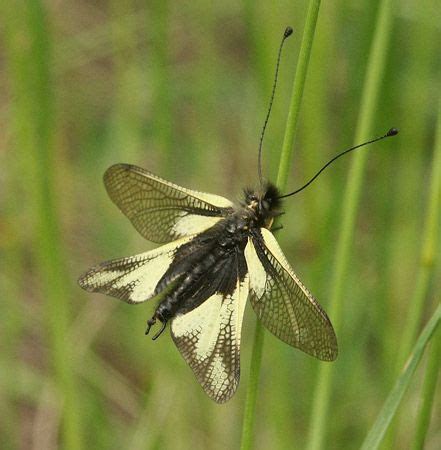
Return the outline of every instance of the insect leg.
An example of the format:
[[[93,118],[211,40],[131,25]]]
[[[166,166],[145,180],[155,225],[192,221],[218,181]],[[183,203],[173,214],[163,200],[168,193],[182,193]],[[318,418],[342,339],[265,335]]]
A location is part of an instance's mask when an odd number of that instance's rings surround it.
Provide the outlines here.
[[[271,229],[271,232],[279,231],[279,230],[283,229],[283,225],[279,225],[276,227]]]
[[[165,329],[167,324],[167,320],[163,320],[165,321],[162,321],[162,325],[160,330],[152,337],[152,340],[156,340],[163,332]]]
[[[147,327],[145,333],[145,335],[148,335],[151,328],[156,322],[156,316],[155,314],[152,318],[147,321]]]
[[[161,327],[159,331],[152,338],[152,340],[155,340],[162,334],[166,327],[166,325],[168,321],[167,319],[163,317],[163,315],[157,312],[155,312],[154,316],[150,319],[147,322],[147,328],[145,332],[145,335],[149,334],[149,332],[151,328],[156,322],[158,319],[161,323]]]

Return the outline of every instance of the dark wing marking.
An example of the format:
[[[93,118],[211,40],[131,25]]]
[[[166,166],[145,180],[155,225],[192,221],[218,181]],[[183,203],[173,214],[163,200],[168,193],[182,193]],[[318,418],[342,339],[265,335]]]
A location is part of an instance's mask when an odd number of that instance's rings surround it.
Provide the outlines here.
[[[98,292],[113,296],[129,303],[137,303],[145,301],[151,298],[158,293],[155,289],[158,283],[173,261],[177,249],[192,239],[191,235],[165,245],[151,251],[136,255],[104,262],[92,268],[80,277],[78,281],[81,287],[90,292]]]
[[[240,374],[240,347],[241,329],[244,311],[249,288],[248,274],[241,281],[237,278],[236,289],[230,294],[216,293],[196,308],[187,313],[176,316],[172,321],[171,327],[172,337],[179,350],[193,371],[204,390],[212,399],[219,403],[223,403],[232,397],[238,386]]]
[[[139,167],[126,164],[118,164],[109,168],[104,175],[104,182],[110,198],[129,219],[140,234],[148,240],[159,243],[167,242],[187,235],[199,233],[213,226],[221,217],[225,217],[230,212],[233,205],[230,201],[220,196],[199,192],[184,188],[160,178]]]
[[[337,357],[337,340],[331,322],[324,311],[316,300],[295,274],[282,252],[275,238],[269,230],[262,228],[260,236],[257,234],[249,240],[245,252],[250,278],[250,301],[258,317],[266,328],[283,341],[319,359],[330,361]]]

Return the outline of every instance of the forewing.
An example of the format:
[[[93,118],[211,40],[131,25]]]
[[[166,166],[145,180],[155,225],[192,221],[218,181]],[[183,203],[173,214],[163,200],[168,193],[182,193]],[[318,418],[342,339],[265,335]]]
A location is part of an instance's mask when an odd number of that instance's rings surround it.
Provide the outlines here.
[[[192,237],[189,236],[165,245],[151,251],[136,255],[104,262],[92,268],[80,277],[78,281],[81,287],[90,292],[98,292],[116,297],[129,303],[138,303],[149,299],[155,295],[155,288],[158,282],[167,270],[172,262],[177,249],[184,244],[190,241]]]
[[[197,379],[207,394],[218,403],[222,403],[231,398],[238,386],[240,374],[240,347],[241,329],[244,311],[249,289],[249,282],[247,274],[241,283],[238,278],[235,291],[231,295],[214,294],[198,307],[187,313],[174,318],[171,325],[172,337],[179,350],[195,374]]]
[[[266,328],[283,341],[319,359],[331,361],[337,357],[337,340],[331,322],[317,301],[299,279],[290,266],[282,252],[275,238],[269,230],[262,228],[260,233],[250,239],[245,250],[245,254],[250,278],[250,301],[258,317]]]
[[[168,242],[184,236],[199,233],[209,228],[230,212],[233,205],[230,201],[220,196],[199,192],[184,188],[160,178],[139,167],[126,164],[118,164],[109,168],[104,175],[104,182],[110,198],[129,219],[140,234],[148,240],[159,243]]]

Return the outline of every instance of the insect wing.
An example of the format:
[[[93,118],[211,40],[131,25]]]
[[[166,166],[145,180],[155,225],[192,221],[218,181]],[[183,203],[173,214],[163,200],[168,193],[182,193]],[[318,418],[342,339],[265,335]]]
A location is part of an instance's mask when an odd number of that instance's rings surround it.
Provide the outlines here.
[[[186,361],[190,366],[204,390],[212,399],[219,403],[227,401],[235,392],[239,383],[240,371],[240,349],[241,329],[244,311],[249,289],[249,282],[247,274],[241,283],[238,278],[235,291],[231,295],[214,294],[198,307],[187,313],[176,317],[172,320],[171,329],[173,340]]]
[[[221,217],[225,217],[232,209],[233,204],[228,200],[220,196],[199,192],[184,188],[160,178],[139,167],[126,164],[117,164],[109,168],[104,175],[104,183],[110,198],[129,219],[140,234],[148,240],[159,243],[165,243],[189,235],[199,233],[213,226]]]
[[[295,274],[282,252],[275,238],[269,230],[262,228],[259,233],[250,238],[245,250],[245,255],[248,267],[250,279],[250,301],[258,317],[267,329],[283,341],[319,359],[330,361],[337,357],[337,340],[331,322],[324,311],[316,300]]]
[[[81,276],[78,282],[82,288],[90,292],[98,292],[113,296],[129,303],[137,303],[145,301],[149,299],[155,295],[155,289],[158,282],[170,266],[178,249],[184,244],[190,241],[193,237],[189,236],[175,241],[148,252],[105,262],[94,267]]]

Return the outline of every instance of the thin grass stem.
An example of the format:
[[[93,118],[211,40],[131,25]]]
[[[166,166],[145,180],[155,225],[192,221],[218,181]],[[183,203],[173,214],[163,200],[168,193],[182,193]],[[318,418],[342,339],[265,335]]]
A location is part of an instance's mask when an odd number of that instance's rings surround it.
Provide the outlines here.
[[[75,380],[70,365],[71,347],[66,339],[68,324],[68,305],[69,283],[64,267],[58,214],[56,206],[55,194],[56,190],[54,176],[55,172],[54,119],[54,100],[51,68],[52,44],[45,6],[38,0],[31,2],[21,2],[20,8],[21,14],[17,14],[17,5],[6,2],[5,11],[11,20],[10,24],[16,34],[8,42],[9,50],[12,60],[11,68],[14,72],[15,109],[21,118],[20,143],[24,146],[16,150],[23,153],[22,181],[33,186],[27,191],[30,208],[30,216],[33,223],[32,231],[33,263],[41,288],[40,295],[44,299],[45,321],[45,329],[51,364],[59,401],[62,406],[62,447],[68,450],[75,450],[81,448],[80,417],[77,405],[78,391],[75,387]]]
[[[343,294],[345,277],[350,259],[350,252],[353,240],[356,219],[367,157],[367,152],[361,152],[355,155],[348,178],[341,216],[341,231],[338,239],[334,264],[334,271],[331,283],[330,305],[327,309],[338,335],[340,327],[343,305]],[[379,8],[373,40],[368,61],[367,72],[363,88],[362,99],[355,137],[356,143],[366,140],[371,133],[380,92],[381,83],[385,69],[386,57],[388,49],[392,26],[393,10],[393,0],[382,0]],[[328,364],[321,364],[319,370],[318,379],[313,402],[307,449],[316,450],[323,448],[326,433],[333,375],[333,366]]]
[[[0,383],[0,395],[2,405],[0,413],[5,422],[0,431],[4,448],[20,448],[20,404],[26,396],[22,393],[28,385],[26,377],[27,373],[20,366],[17,359],[17,348],[19,348],[26,330],[25,309],[23,303],[17,300],[21,298],[27,278],[27,271],[21,248],[21,242],[27,238],[25,220],[20,220],[20,213],[26,205],[17,202],[15,196],[11,196],[8,201],[2,202],[2,219],[3,224],[11,223],[11,228],[5,227],[4,236],[4,241],[9,243],[1,249],[3,263],[0,281],[0,291],[3,299],[0,309],[0,313],[2,317],[2,329],[0,333],[0,337],[3,344],[0,362],[0,371],[2,375],[2,383]],[[4,23],[1,32],[4,44],[5,63],[5,73],[11,84],[12,95],[17,97],[21,90],[20,76],[23,64],[22,53],[16,51],[18,38],[17,23],[15,8],[9,8],[4,1],[0,6],[0,10]],[[26,135],[24,131],[27,118],[24,108],[16,102],[9,112],[9,124],[2,130],[2,134],[16,136],[16,149],[22,148],[27,142]],[[3,158],[2,163],[8,178],[8,189],[12,192],[20,192],[23,182],[13,175],[23,168],[27,156],[15,154],[12,158]]]
[[[400,376],[398,377],[383,406],[374,424],[362,445],[361,450],[376,450],[379,446],[385,434],[390,423],[395,415],[401,400],[405,392],[411,381],[412,376],[416,369],[420,360],[423,355],[425,347],[438,327],[441,320],[441,305],[439,305],[435,311],[418,338]]]
[[[430,194],[423,233],[423,239],[418,277],[415,291],[409,303],[408,322],[402,338],[402,344],[397,363],[399,366],[404,361],[415,339],[419,327],[430,280],[436,265],[439,222],[439,217],[441,206],[440,193],[441,187],[441,105],[440,107],[434,157],[431,180]]]
[[[308,10],[306,20],[298,61],[289,108],[287,121],[280,159],[277,179],[276,184],[282,192],[285,189],[287,180],[291,167],[291,161],[293,145],[297,127],[299,113],[303,95],[304,88],[313,42],[321,0],[311,0]]]
[[[291,158],[298,119],[310,57],[321,0],[311,0],[309,6],[300,50],[298,63],[294,80],[288,115],[283,144],[280,159],[278,174],[276,184],[283,191],[285,187],[289,172]],[[262,326],[259,321],[256,321],[256,326],[250,368],[250,375],[247,392],[244,414],[241,445],[241,450],[247,450],[252,447],[257,393],[264,339],[264,334]]]
[[[415,287],[409,302],[409,309],[407,315],[407,322],[402,332],[401,343],[395,365],[395,374],[398,374],[408,355],[416,338],[421,321],[430,285],[435,269],[437,254],[439,219],[441,204],[440,196],[441,176],[441,152],[439,149],[441,146],[441,119],[439,118],[438,123],[434,157],[432,169],[431,183],[427,208],[427,213],[422,234],[422,243],[419,267],[416,269],[417,274]],[[394,445],[395,440],[398,428],[398,419],[390,427],[385,439],[384,448],[388,448]],[[441,117],[441,106],[440,108],[439,117]]]
[[[434,403],[441,362],[441,329],[438,329],[434,337],[433,336],[428,358],[428,362],[426,370],[423,388],[421,405],[418,413],[416,429],[414,440],[412,446],[412,450],[420,450],[424,449],[425,440],[429,428],[433,403]]]
[[[414,295],[411,304],[415,302],[421,303],[421,308],[427,296],[428,287],[433,274],[436,263],[439,237],[439,223],[441,204],[441,100],[439,106],[437,130],[434,159],[432,169],[431,185],[429,202],[427,213],[420,269],[420,278],[424,279],[425,283]],[[431,411],[433,403],[441,361],[441,333],[439,329],[437,333],[434,337],[429,354],[429,357],[423,386],[422,401],[417,418],[416,432],[412,448],[415,450],[423,448],[430,421]],[[427,275],[423,277],[423,273]]]
[[[261,364],[264,340],[264,330],[260,323],[257,321],[256,323],[250,367],[250,375],[247,387],[242,434],[241,450],[248,450],[252,448],[253,438],[253,432],[255,420],[255,413],[257,393],[257,389]]]

